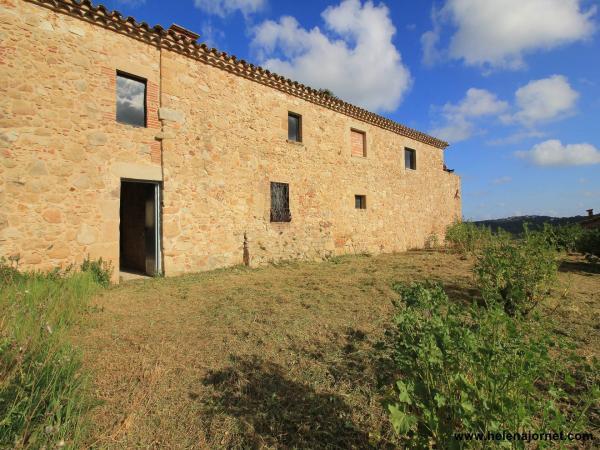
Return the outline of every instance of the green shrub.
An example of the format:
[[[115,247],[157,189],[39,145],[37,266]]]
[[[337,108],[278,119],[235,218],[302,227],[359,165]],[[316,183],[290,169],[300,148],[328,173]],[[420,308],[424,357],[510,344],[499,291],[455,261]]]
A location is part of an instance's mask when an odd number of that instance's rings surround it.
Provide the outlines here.
[[[424,245],[425,249],[435,249],[439,247],[439,239],[438,235],[432,232],[429,235],[426,239]]]
[[[16,281],[21,278],[22,274],[18,270],[16,266],[12,264],[4,257],[0,257],[0,286],[15,282]]]
[[[585,255],[591,255],[596,257],[600,257],[600,227],[595,229],[589,229],[583,230],[577,242],[576,247],[577,250]]]
[[[543,233],[530,232],[526,229],[522,239],[517,240],[498,238],[489,240],[478,256],[473,270],[484,300],[489,304],[500,304],[509,315],[521,314],[526,315],[544,298],[548,295],[557,278],[558,264],[558,256],[554,247],[548,244],[546,237]]]
[[[579,224],[563,225],[553,225],[548,223],[544,223],[542,229],[539,231],[542,235],[548,246],[552,247],[559,251],[574,252],[577,248],[577,244],[584,231]]]
[[[482,226],[478,226],[471,222],[456,222],[448,227],[446,231],[446,242],[450,244],[456,251],[463,255],[477,251],[479,249],[492,238],[492,233],[490,228]]]
[[[80,270],[83,272],[87,272],[91,273],[94,279],[100,286],[107,287],[109,286],[112,273],[112,266],[110,262],[104,261],[101,257],[97,260],[90,260],[89,256],[81,263]]]
[[[2,277],[0,281],[0,323],[0,448],[56,448],[62,445],[77,448],[77,443],[84,430],[83,414],[90,406],[86,375],[82,372],[80,355],[68,341],[69,328],[79,321],[90,297],[98,290],[100,282],[93,270],[78,272],[53,270],[47,273],[18,273],[4,261],[0,266]]]
[[[460,448],[454,437],[455,432],[491,432],[536,430],[555,431],[581,429],[587,419],[586,413],[595,400],[599,398],[594,369],[586,365],[578,379],[585,391],[581,396],[587,400],[570,411],[562,402],[567,396],[560,383],[563,379],[571,383],[574,375],[565,369],[566,355],[541,321],[526,321],[513,319],[497,305],[486,308],[471,307],[465,308],[451,303],[439,284],[419,283],[410,286],[396,285],[395,290],[401,294],[407,307],[398,310],[395,319],[396,328],[393,335],[395,346],[395,362],[403,378],[396,383],[394,400],[388,404],[391,423],[408,448]],[[558,358],[550,357],[549,348],[557,350]]]

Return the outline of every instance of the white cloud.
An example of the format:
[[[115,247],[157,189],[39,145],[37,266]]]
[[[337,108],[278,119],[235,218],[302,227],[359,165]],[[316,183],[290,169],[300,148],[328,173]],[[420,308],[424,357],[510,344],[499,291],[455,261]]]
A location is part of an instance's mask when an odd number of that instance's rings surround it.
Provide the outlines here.
[[[498,99],[496,95],[486,90],[472,88],[468,90],[464,99],[457,104],[447,104],[441,109],[444,117],[444,125],[433,130],[433,134],[450,142],[456,142],[467,139],[475,133],[475,125],[472,119],[484,116],[497,116],[504,125],[519,124],[525,127],[507,137],[489,141],[489,145],[501,145],[512,144],[528,138],[543,137],[544,133],[532,127],[536,125],[563,118],[573,113],[579,94],[570,85],[566,77],[559,75],[553,75],[547,78],[531,81],[515,91],[515,104],[509,108],[509,104],[505,101]]]
[[[267,0],[194,0],[195,6],[207,13],[219,16],[220,17],[225,17],[239,11],[245,16],[255,13],[264,9],[267,3]]]
[[[440,17],[440,11],[433,6],[431,13],[431,18],[433,25],[433,29],[422,34],[421,38],[421,42],[423,53],[422,60],[425,65],[431,66],[438,62],[441,58],[441,53],[438,47],[440,39],[441,30]]]
[[[515,152],[517,156],[527,160],[538,166],[574,166],[600,164],[600,150],[588,143],[574,144],[563,145],[560,140],[548,140],[534,146],[531,150]]]
[[[524,140],[528,139],[537,138],[541,138],[546,137],[547,133],[536,130],[521,130],[507,136],[500,138],[493,139],[486,141],[486,144],[494,146],[500,146],[511,145],[516,144]]]
[[[496,185],[500,185],[510,183],[512,180],[513,179],[509,176],[504,176],[493,180],[492,183],[492,184]]]
[[[524,66],[524,54],[540,50],[547,50],[560,46],[589,38],[595,32],[596,26],[593,20],[597,7],[593,6],[586,10],[581,9],[582,0],[495,0],[491,1],[473,0],[447,0],[439,13],[446,23],[451,22],[455,29],[446,52],[450,58],[463,60],[468,65],[515,69]],[[431,53],[430,43],[437,40],[430,35],[423,42],[424,51]],[[434,20],[434,29],[430,32],[440,36],[441,31]]]
[[[473,120],[485,116],[499,116],[508,109],[508,103],[497,98],[497,96],[489,91],[482,89],[470,88],[463,99],[456,104],[448,103],[443,106],[442,111],[445,121],[443,126],[434,129],[430,132],[435,136],[453,143],[467,139],[475,133],[476,129]]]
[[[520,110],[508,120],[510,121],[515,120],[529,127],[537,123],[550,121],[564,117],[572,112],[580,94],[570,86],[567,79],[561,75],[554,75],[544,79],[531,81],[526,85],[518,89],[515,94],[516,103]]]
[[[316,88],[327,88],[340,98],[360,105],[370,110],[393,111],[398,107],[411,84],[411,75],[402,62],[401,55],[392,42],[396,30],[390,18],[388,7],[382,4],[376,6],[370,0],[363,4],[358,0],[345,0],[336,6],[330,6],[321,14],[325,25],[323,30],[316,26],[309,30],[302,27],[295,18],[288,16],[282,17],[277,21],[267,20],[255,28],[252,44],[263,65],[271,70]]]
[[[224,44],[220,44],[225,41],[225,33],[221,29],[217,28],[213,25],[212,21],[208,20],[208,21],[203,22],[200,28],[200,35],[203,43],[210,47],[223,48]]]

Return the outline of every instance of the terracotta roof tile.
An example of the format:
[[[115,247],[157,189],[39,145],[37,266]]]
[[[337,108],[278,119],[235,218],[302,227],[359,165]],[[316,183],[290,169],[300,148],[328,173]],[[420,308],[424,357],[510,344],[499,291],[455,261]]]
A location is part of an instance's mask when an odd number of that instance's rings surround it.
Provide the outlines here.
[[[376,126],[442,149],[448,146],[446,142],[339,99],[250,63],[218,50],[196,42],[195,33],[175,25],[166,30],[160,25],[151,26],[144,22],[138,22],[131,16],[125,18],[117,11],[108,11],[102,4],[95,6],[88,0],[24,0],[95,24],[155,46],[177,52],[186,56],[276,89]]]

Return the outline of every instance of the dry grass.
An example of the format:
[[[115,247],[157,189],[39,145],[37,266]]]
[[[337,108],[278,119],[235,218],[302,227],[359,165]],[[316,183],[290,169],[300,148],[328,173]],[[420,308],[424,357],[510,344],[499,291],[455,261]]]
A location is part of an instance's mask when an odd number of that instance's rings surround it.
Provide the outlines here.
[[[394,377],[384,351],[380,351],[396,297],[390,288],[391,282],[430,279],[440,280],[453,300],[469,301],[476,295],[470,273],[471,263],[452,254],[425,251],[373,257],[345,257],[322,263],[292,263],[252,270],[239,268],[173,278],[130,282],[106,291],[96,299],[90,327],[80,331],[75,338],[84,351],[86,365],[95,375],[96,395],[102,402],[91,417],[96,425],[89,443],[99,448],[227,448],[238,447],[295,448],[365,448],[371,443],[379,447],[393,446],[393,437],[381,402]],[[588,272],[588,267],[573,259],[561,271],[561,286],[543,312],[561,320],[560,332],[574,337],[584,355],[600,354],[600,274]]]

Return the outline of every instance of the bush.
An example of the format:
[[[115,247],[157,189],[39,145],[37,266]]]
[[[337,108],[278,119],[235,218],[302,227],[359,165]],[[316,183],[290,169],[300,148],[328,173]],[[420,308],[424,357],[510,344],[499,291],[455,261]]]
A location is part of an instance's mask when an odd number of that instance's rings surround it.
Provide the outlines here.
[[[574,252],[577,248],[577,244],[584,230],[579,224],[563,225],[553,225],[548,223],[544,223],[543,228],[539,231],[542,235],[548,246],[552,247],[559,251]]]
[[[458,252],[463,255],[474,252],[486,244],[492,237],[492,233],[490,228],[482,226],[478,226],[471,222],[456,222],[448,227],[446,231],[446,241]]]
[[[586,366],[580,381],[586,388],[581,398],[588,396],[585,404],[578,405],[577,411],[570,411],[560,402],[567,397],[564,390],[556,383],[565,380],[572,381],[572,375],[565,369],[566,353],[556,352],[561,359],[551,358],[548,349],[559,344],[540,320],[526,321],[512,319],[497,304],[487,308],[470,307],[466,308],[451,304],[439,284],[419,283],[410,286],[396,285],[395,289],[406,303],[406,307],[398,310],[395,319],[395,361],[399,372],[405,376],[396,383],[394,400],[387,405],[394,430],[404,438],[407,447],[420,448],[460,448],[454,437],[455,432],[492,432],[533,430],[554,431],[580,429],[585,421],[588,408],[599,397],[593,368]]]
[[[577,250],[585,255],[591,255],[596,257],[600,257],[600,227],[595,229],[589,229],[583,230],[577,242],[576,247]]]
[[[473,270],[483,298],[488,305],[500,304],[509,315],[521,314],[526,315],[544,298],[548,295],[557,278],[558,264],[558,256],[555,248],[549,245],[544,234],[531,232],[526,229],[522,239],[518,240],[505,239],[498,237],[489,241],[478,256]]]
[[[8,260],[4,257],[0,257],[0,286],[9,284],[15,282],[21,278],[22,274],[18,270],[16,266],[8,262]]]
[[[82,263],[80,267],[82,272],[87,272],[91,273],[96,283],[103,287],[107,287],[109,286],[112,273],[112,266],[110,262],[104,261],[101,257],[97,260],[90,260],[88,256]]]
[[[18,272],[4,260],[0,265],[0,310],[2,314],[0,318],[0,448],[56,448],[62,445],[76,448],[84,429],[83,415],[90,406],[87,387],[87,378],[81,368],[81,357],[68,341],[69,328],[79,321],[89,299],[104,281],[95,267],[103,267],[102,263],[90,263],[83,272],[53,270],[47,273],[36,272],[28,273]]]

